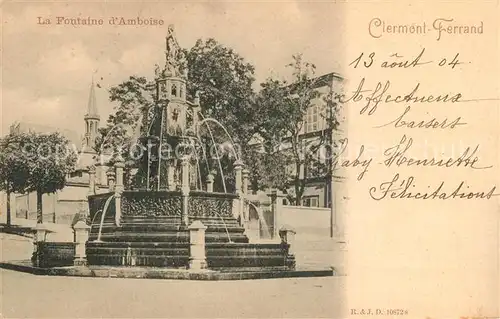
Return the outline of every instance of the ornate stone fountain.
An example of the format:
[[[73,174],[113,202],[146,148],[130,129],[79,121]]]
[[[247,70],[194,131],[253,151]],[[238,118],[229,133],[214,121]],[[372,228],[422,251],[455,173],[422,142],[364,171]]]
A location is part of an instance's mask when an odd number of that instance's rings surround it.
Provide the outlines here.
[[[200,170],[192,151],[196,140],[195,136],[200,122],[200,112],[199,97],[192,102],[186,100],[187,67],[185,59],[175,37],[173,27],[169,27],[169,33],[166,39],[166,64],[163,70],[156,68],[156,105],[143,114],[142,123],[148,133],[139,140],[147,151],[136,174],[139,186],[134,189],[124,189],[123,176],[124,160],[119,156],[114,165],[115,172],[108,173],[109,191],[96,195],[92,177],[90,186],[89,207],[91,224],[90,237],[86,244],[88,265],[176,267],[189,268],[193,261],[193,230],[200,230],[206,256],[206,263],[200,266],[214,269],[231,267],[294,268],[294,256],[289,254],[289,246],[286,242],[271,244],[251,244],[245,233],[244,203],[248,182],[248,175],[243,169],[243,163],[237,158],[233,165],[236,180],[235,193],[213,192],[213,176],[208,175],[206,185],[201,185]],[[165,157],[165,145],[176,151]]]

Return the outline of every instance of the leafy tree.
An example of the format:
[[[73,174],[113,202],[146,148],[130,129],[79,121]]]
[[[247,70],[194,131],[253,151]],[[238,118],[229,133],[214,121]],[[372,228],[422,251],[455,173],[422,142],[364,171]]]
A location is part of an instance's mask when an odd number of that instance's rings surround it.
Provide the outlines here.
[[[189,50],[183,50],[187,58],[188,70],[188,99],[194,99],[196,92],[200,93],[200,102],[203,114],[220,122],[237,144],[238,155],[247,163],[252,159],[249,155],[245,153],[249,142],[264,120],[261,104],[256,103],[256,96],[252,86],[254,82],[254,67],[248,63],[239,55],[235,51],[220,44],[215,39],[209,39],[205,41],[198,40],[193,48]],[[139,123],[143,111],[150,108],[154,105],[154,83],[143,77],[132,76],[126,81],[110,89],[110,100],[118,103],[114,113],[109,118],[106,127],[100,130],[100,136],[96,144],[99,152],[115,152],[119,147],[125,159],[129,153],[127,148],[137,136],[132,133],[138,131],[137,126],[145,123]],[[213,122],[206,121],[200,127],[201,141],[207,157],[199,160],[204,181],[204,177],[211,171],[216,171],[215,189],[222,190],[222,180],[221,175],[225,175],[225,183],[229,190],[234,186],[234,177],[231,173],[234,160],[234,151],[226,149],[218,149],[217,155],[214,151],[213,144],[221,145],[227,143],[229,139],[224,130]],[[219,159],[223,174],[220,174]],[[218,154],[219,160],[215,159]]]
[[[301,205],[302,198],[306,184],[308,178],[327,175],[331,173],[327,164],[318,157],[318,152],[323,144],[332,145],[331,137],[333,132],[338,126],[337,114],[340,107],[339,101],[334,92],[329,92],[323,97],[317,89],[318,85],[315,75],[315,65],[307,62],[302,62],[302,55],[294,55],[292,64],[287,65],[293,69],[293,81],[291,82],[269,79],[263,84],[257,102],[265,107],[267,120],[260,133],[266,141],[278,141],[272,143],[267,152],[271,156],[276,156],[275,153],[280,153],[282,165],[290,165],[294,168],[287,172],[277,171],[266,165],[261,169],[270,173],[275,173],[279,175],[270,177],[278,187],[288,193],[289,199],[297,205]],[[304,137],[308,109],[322,97],[323,103],[319,104],[318,116],[322,116],[327,124],[327,130],[317,135],[315,139]],[[270,165],[274,165],[271,160]]]
[[[77,158],[76,154],[70,149],[70,141],[59,133],[53,133],[47,134],[31,132],[24,135],[21,142],[22,148],[22,160],[26,162],[28,167],[28,175],[22,188],[27,192],[36,192],[37,198],[37,223],[43,223],[42,198],[44,194],[54,193],[65,186],[66,176],[75,169]]]
[[[278,151],[273,151],[267,150],[263,152],[253,149],[249,154],[250,160],[247,161],[247,168],[250,172],[250,188],[252,191],[263,190],[271,188],[276,188],[285,192],[288,184],[288,177],[286,169],[288,159],[284,154]]]
[[[22,150],[27,138],[26,134],[20,133],[11,133],[0,139],[0,190],[6,191],[7,197],[7,214],[6,219],[7,225],[11,225],[11,208],[10,197],[11,193],[19,192],[20,193],[24,192],[25,182],[28,179],[29,173],[28,163],[23,155]]]
[[[201,92],[200,99],[203,114],[219,120],[241,146],[246,146],[259,127],[263,118],[260,105],[255,102],[255,93],[252,87],[255,81],[254,74],[255,67],[247,62],[232,49],[219,44],[215,39],[209,39],[205,41],[198,40],[193,48],[188,52],[187,57],[189,71],[188,76],[188,93],[193,97],[196,92]],[[219,134],[224,133],[219,130]]]
[[[96,140],[96,145],[95,149],[101,160],[109,161],[106,163],[111,165],[119,154],[126,160],[125,164],[124,179],[125,186],[129,187],[133,180],[133,176],[131,176],[131,170],[138,167],[140,159],[137,155],[140,150],[131,146],[136,146],[137,139],[140,135],[145,136],[145,126],[142,125],[146,119],[142,117],[154,104],[154,83],[149,81],[144,77],[130,76],[129,79],[109,90],[109,100],[116,103],[115,112],[110,115],[105,126],[99,129],[99,134]]]
[[[145,128],[141,126],[141,120],[143,112],[154,106],[154,83],[149,81],[144,77],[130,76],[129,79],[109,90],[109,101],[118,103],[115,107],[115,112],[109,116],[105,127],[99,129],[100,134],[96,140],[96,150],[98,154],[111,154],[119,151],[124,158],[128,158],[130,153],[130,146],[135,142],[134,138],[136,137],[138,130]]]

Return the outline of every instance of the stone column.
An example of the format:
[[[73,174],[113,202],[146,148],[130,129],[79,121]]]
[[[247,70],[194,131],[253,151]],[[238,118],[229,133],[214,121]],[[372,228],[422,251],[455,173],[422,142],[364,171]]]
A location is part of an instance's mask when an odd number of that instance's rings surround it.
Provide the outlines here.
[[[189,190],[190,192],[189,183],[189,157],[186,156],[181,159],[181,191],[183,203],[182,210],[182,216],[183,224],[186,226],[190,225],[189,224],[188,206]]]
[[[209,173],[207,177],[207,192],[213,192],[214,176],[213,174]]]
[[[248,198],[249,175],[249,170],[243,168],[242,173],[242,202],[242,214],[244,218],[243,218],[245,222],[249,222],[250,221],[249,214],[249,206],[247,202],[246,201]]]
[[[188,227],[190,234],[190,247],[189,268],[195,270],[199,270],[207,268],[206,256],[205,247],[205,232],[207,228],[200,220],[196,220]]]
[[[124,170],[125,164],[123,158],[119,156],[116,161],[114,165],[115,166],[116,182],[115,187],[115,191],[123,191],[124,187],[123,180]]]
[[[175,167],[174,163],[176,162],[171,162],[167,167],[167,187],[169,191],[174,191],[176,190],[175,177]]]
[[[95,192],[96,194],[99,193],[99,186],[102,182],[102,165],[98,162],[97,162],[94,164],[95,168]]]
[[[245,169],[243,169],[242,172],[242,191],[244,194],[248,194],[249,180],[249,170]]]
[[[121,213],[121,196],[124,189],[123,180],[123,170],[125,166],[123,158],[119,156],[115,163],[116,178],[115,193],[115,224],[120,227]]]
[[[96,193],[96,189],[95,185],[96,183],[95,179],[96,175],[96,169],[94,165],[90,165],[88,169],[89,177],[89,186],[88,195],[95,195]]]
[[[115,171],[114,173],[111,169],[107,171],[106,176],[107,174],[108,188],[109,192],[114,192],[115,188]]]
[[[75,251],[74,266],[87,266],[86,251],[86,242],[88,241],[89,235],[90,226],[87,225],[84,221],[80,220],[73,227],[75,235]]]
[[[236,194],[240,194],[242,190],[242,178],[243,162],[239,159],[234,162],[235,180],[235,188]]]
[[[238,197],[233,200],[233,216],[237,218],[242,226],[244,222],[243,214],[242,197],[242,178],[243,162],[238,159],[233,163],[235,174],[235,193]]]
[[[197,104],[195,103],[199,103],[199,98],[196,98],[196,96],[194,102],[195,104],[196,106],[192,108],[193,114],[193,118],[192,116],[193,122],[193,127],[196,131],[198,123],[198,122],[199,104]]]

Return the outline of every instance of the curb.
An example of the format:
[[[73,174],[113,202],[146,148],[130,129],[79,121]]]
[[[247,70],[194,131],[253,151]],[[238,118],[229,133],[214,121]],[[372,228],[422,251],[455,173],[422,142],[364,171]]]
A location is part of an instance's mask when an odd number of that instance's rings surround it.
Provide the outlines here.
[[[26,260],[18,261],[0,262],[0,268],[38,275],[53,276],[88,277],[99,278],[123,278],[146,279],[196,280],[203,281],[234,280],[268,279],[287,278],[316,277],[322,277],[335,276],[334,269],[315,269],[293,270],[258,270],[248,271],[228,270],[223,272],[211,270],[193,271],[181,269],[144,268],[134,267],[75,266],[65,267],[41,268],[32,266],[30,261]]]

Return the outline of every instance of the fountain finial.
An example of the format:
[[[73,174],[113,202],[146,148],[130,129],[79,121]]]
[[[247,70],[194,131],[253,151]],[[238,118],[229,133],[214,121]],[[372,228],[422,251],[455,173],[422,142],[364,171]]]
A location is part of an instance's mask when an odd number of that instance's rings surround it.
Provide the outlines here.
[[[174,29],[174,25],[170,24],[168,27],[168,33],[166,39],[166,49],[165,53],[166,59],[166,65],[165,67],[167,76],[179,77],[177,76],[187,77],[187,62],[184,54],[177,40]]]

